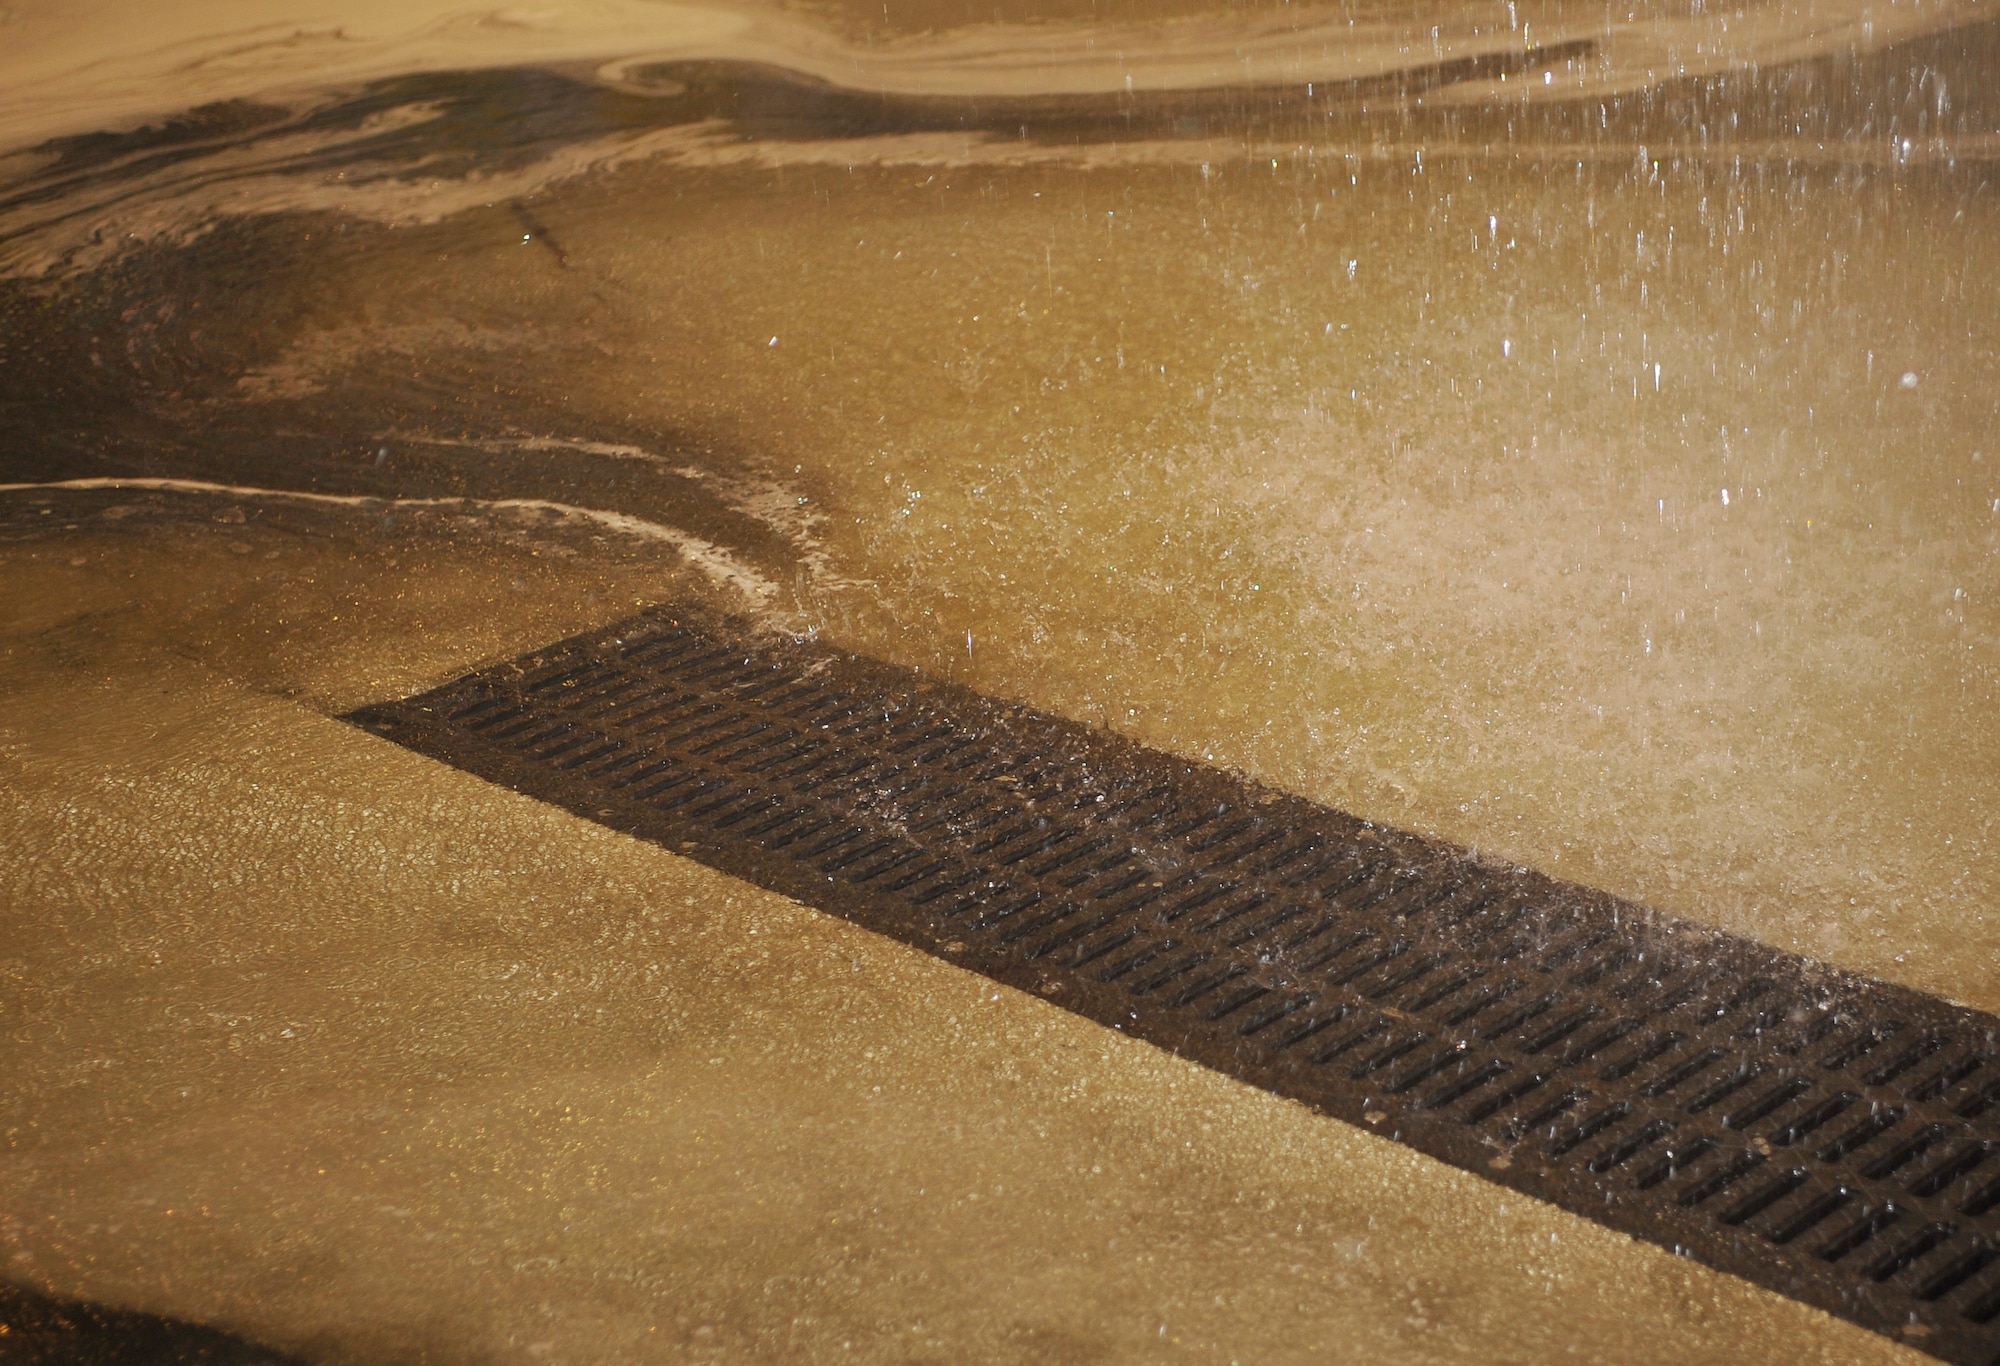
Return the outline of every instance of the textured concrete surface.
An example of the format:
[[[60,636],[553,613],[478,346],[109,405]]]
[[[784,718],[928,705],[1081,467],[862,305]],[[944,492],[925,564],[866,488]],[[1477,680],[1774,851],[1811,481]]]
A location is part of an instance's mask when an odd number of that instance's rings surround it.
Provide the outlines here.
[[[1459,1173],[811,911],[375,741],[325,714],[358,693],[406,687],[589,622],[661,569],[411,533],[394,543],[337,521],[316,534],[159,511],[105,533],[67,503],[0,551],[0,1187],[6,1274],[49,1290],[210,1321],[328,1362],[896,1361],[1916,1361],[1906,1348]],[[529,605],[498,618],[495,595]]]

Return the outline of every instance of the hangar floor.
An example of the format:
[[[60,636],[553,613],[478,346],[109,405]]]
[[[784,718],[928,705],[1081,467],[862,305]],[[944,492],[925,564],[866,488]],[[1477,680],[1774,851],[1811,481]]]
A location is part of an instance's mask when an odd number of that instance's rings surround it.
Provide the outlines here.
[[[928,1360],[1918,1360],[1912,1349],[1505,1190],[761,890],[412,755],[335,719],[655,602],[708,602],[1854,971],[1996,1010],[2000,460],[1993,444],[2000,28],[1970,11],[1771,5],[1752,23],[1680,10],[1580,17],[1559,5],[1253,13],[1228,6],[774,6],[358,4],[75,6],[28,2],[0,12],[0,599],[0,1239],[13,1285],[218,1326],[313,1361]]]

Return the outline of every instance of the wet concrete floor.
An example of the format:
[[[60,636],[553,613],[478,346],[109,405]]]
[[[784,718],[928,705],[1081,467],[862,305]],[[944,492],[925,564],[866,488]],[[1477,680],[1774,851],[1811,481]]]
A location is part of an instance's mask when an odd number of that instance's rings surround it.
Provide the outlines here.
[[[219,1325],[322,1361],[908,1360],[1890,1360],[1907,1349],[1487,1185],[747,886],[421,760],[330,719],[648,604],[696,597],[1795,950],[1991,1010],[2000,1004],[1993,825],[2000,812],[2000,451],[1992,447],[2000,28],[1969,8],[1777,4],[1744,14],[1439,4],[1417,13],[1009,3],[1005,8],[607,4],[525,10],[429,5],[0,7],[0,918],[0,1247],[17,1282]]]
[[[797,905],[424,760],[330,719],[331,706],[433,680],[611,615],[673,574],[656,559],[608,563],[532,538],[510,552],[330,517],[292,526],[214,521],[234,504],[198,499],[126,513],[105,530],[103,495],[65,495],[12,522],[1,556],[1,875],[8,1048],[0,1079],[8,1273],[63,1293],[210,1322],[323,1362],[851,1359],[881,1361],[1880,1361],[1920,1359],[1884,1339],[1457,1172]]]

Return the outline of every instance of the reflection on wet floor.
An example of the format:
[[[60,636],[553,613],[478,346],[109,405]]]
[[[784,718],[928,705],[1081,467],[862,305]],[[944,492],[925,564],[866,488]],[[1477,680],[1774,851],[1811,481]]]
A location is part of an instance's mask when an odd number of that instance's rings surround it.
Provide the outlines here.
[[[9,710],[16,980],[46,991],[6,1103],[53,1126],[22,1169],[59,1173],[3,1213],[50,1287],[145,1300],[146,1275],[77,1231],[119,1223],[70,1161],[170,1098],[121,1046],[49,1042],[129,991],[147,916],[205,968],[150,1005],[193,1030],[238,988],[228,953],[259,954],[259,896],[276,897],[303,956],[315,907],[359,896],[380,913],[350,936],[349,961],[463,919],[445,883],[417,874],[507,802],[312,722],[676,595],[711,601],[1671,911],[1994,1010],[1999,468],[1986,397],[1996,391],[1993,24],[1772,8],[1694,58],[1682,17],[1439,8],[1435,25],[1326,7],[1282,22],[1201,7],[1138,32],[1118,14],[986,12],[730,10],[719,28],[549,31],[582,66],[462,71],[488,30],[400,50],[356,10],[349,86],[161,75],[152,123],[39,125],[0,100],[0,126],[63,135],[0,160],[0,485]],[[203,783],[266,732],[288,783],[383,765],[439,835],[395,893],[338,878],[348,846],[290,865],[256,823],[306,819]],[[551,1070],[486,1093],[516,1035],[437,996],[486,1072],[456,1072],[438,1153],[550,1085]],[[427,989],[416,967],[353,1010],[294,1156],[359,1142],[366,1007]],[[536,843],[599,838],[520,812],[485,876],[583,906],[601,870]],[[1629,1339],[1615,1314],[1524,1328],[1507,1278],[1478,1282],[1449,1349],[1495,1356],[1485,1314],[1539,1353]],[[1061,1330],[961,1323],[937,1337],[1007,1356],[1145,1355],[1073,1300]],[[248,828],[106,901],[91,840],[131,862],[209,824],[208,800]],[[289,1308],[271,1341],[355,1360],[425,1351],[415,1308],[309,1343]],[[849,1332],[783,1295],[704,1318],[736,1356],[833,1347],[835,1328],[772,1339],[774,1304]],[[721,881],[627,849],[631,887],[690,883],[715,934],[738,934]],[[1711,1276],[1667,1317],[1699,1360],[1740,1330]],[[262,1291],[180,1279],[153,1306],[242,1323]],[[170,1165],[198,1184],[253,1159],[212,1129],[188,1130]],[[607,1249],[640,1226],[608,1214],[610,1139],[575,1170]],[[1369,1339],[1393,1357],[1443,1354],[1435,1305],[1392,1313],[1432,1336]],[[602,1083],[628,1120],[664,1073],[651,1055]],[[1356,1143],[1275,1108],[1273,1148]],[[64,70],[39,10],[23,52],[47,89]],[[293,1284],[332,1276],[352,1228],[301,1254]],[[247,871],[226,936],[200,925],[238,864]],[[1189,1232],[1165,1299],[1207,1294]],[[753,1257],[732,1272],[828,1285],[852,1267],[775,1271]],[[588,1020],[549,1009],[546,1070]],[[882,1251],[919,1317],[921,1261]],[[267,1056],[243,1074],[261,1106],[285,1089]],[[521,1322],[489,1340],[495,1354],[556,1341]],[[1821,1323],[1829,1357],[1890,1348]],[[798,913],[785,932],[842,946],[853,936]],[[119,807],[143,772],[166,824]],[[234,1063],[204,1052],[172,1063],[207,1085]],[[658,907],[636,889],[604,925],[646,923]],[[1227,1332],[1292,1314],[1251,1295]],[[579,952],[548,914],[542,969]],[[266,1256],[231,1232],[202,1266]],[[652,999],[635,987],[613,1014],[636,1029]],[[1214,66],[1225,30],[1241,41],[1242,72]]]
[[[774,619],[1249,771],[1339,806],[1430,830],[1792,948],[1990,1007],[1990,797],[1996,465],[1980,397],[1994,387],[1992,274],[1965,269],[1993,249],[1984,164],[1904,170],[1377,159],[1338,155],[1126,168],[982,165],[785,162],[801,144],[742,143],[773,166],[649,160],[424,226],[398,228],[325,216],[259,218],[12,295],[8,316],[39,344],[12,364],[14,413],[36,439],[3,459],[12,479],[149,474],[343,495],[538,499],[669,527],[752,590]]]

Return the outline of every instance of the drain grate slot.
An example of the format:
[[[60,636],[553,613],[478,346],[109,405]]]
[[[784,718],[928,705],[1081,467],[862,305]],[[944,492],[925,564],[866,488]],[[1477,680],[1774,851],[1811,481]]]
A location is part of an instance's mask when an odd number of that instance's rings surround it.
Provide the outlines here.
[[[2000,1019],[1827,967],[1308,802],[1072,723],[825,648],[656,612],[349,718],[411,748],[749,879],[1455,1164],[1907,1341],[1947,1360],[1987,1366],[2000,1358],[2000,1163]]]

